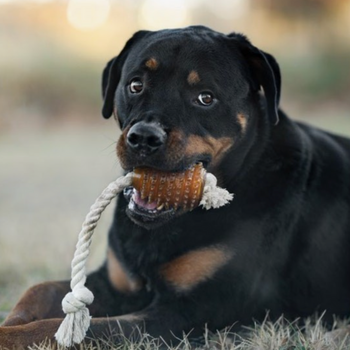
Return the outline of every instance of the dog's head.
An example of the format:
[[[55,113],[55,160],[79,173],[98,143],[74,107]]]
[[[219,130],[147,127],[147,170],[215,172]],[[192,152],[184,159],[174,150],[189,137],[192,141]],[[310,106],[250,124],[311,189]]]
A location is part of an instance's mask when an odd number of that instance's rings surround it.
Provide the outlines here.
[[[165,30],[155,32],[143,31],[137,32],[127,43],[119,55],[108,62],[103,74],[102,84],[104,101],[102,114],[106,119],[113,115],[120,125],[122,133],[117,145],[117,153],[123,168],[128,171],[136,167],[144,166],[171,172],[182,171],[201,161],[207,170],[219,176],[223,169],[222,165],[229,154],[233,154],[250,134],[258,121],[256,116],[271,124],[278,123],[278,107],[280,92],[280,75],[278,65],[272,56],[257,49],[243,36],[239,34],[223,35],[200,25],[183,29]],[[139,200],[138,206],[128,209],[128,215],[137,223],[145,226],[156,225],[177,216],[163,209],[158,211],[151,205],[147,205],[145,201]],[[259,91],[263,88],[264,93],[265,107],[261,107]],[[261,114],[261,109],[267,110]]]

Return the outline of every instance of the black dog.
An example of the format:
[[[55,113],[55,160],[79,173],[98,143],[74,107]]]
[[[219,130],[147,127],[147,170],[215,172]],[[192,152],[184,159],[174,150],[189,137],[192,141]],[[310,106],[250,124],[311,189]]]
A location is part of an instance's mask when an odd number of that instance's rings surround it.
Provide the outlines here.
[[[125,171],[142,166],[178,173],[200,162],[219,179],[219,185],[236,194],[234,200],[223,208],[206,211],[198,207],[190,212],[168,208],[158,208],[131,189],[119,196],[113,224],[109,233],[109,245],[106,263],[88,278],[88,286],[96,296],[90,309],[93,317],[89,335],[100,338],[112,328],[117,342],[119,326],[125,335],[131,337],[136,326],[146,330],[149,334],[169,340],[188,332],[193,336],[201,335],[206,324],[211,331],[233,325],[248,325],[253,319],[262,320],[268,309],[271,319],[283,314],[292,320],[326,310],[325,319],[331,321],[333,314],[350,317],[350,191],[350,140],[292,121],[278,108],[281,82],[278,64],[272,56],[259,50],[240,34],[223,35],[203,26],[154,32],[140,31],[129,40],[119,56],[109,62],[103,74],[104,117],[109,118],[113,114],[123,131],[116,150]],[[27,345],[54,336],[63,315],[60,306],[61,299],[69,289],[68,282],[41,284],[30,289],[8,317],[0,331],[0,345],[7,346]]]

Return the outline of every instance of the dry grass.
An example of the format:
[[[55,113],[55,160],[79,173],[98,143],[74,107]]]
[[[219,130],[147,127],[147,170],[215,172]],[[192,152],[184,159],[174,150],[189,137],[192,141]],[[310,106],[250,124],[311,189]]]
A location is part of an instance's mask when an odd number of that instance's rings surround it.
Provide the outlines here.
[[[313,321],[311,319],[307,320],[303,328],[299,328],[296,323],[291,323],[282,318],[275,322],[267,320],[260,324],[256,323],[252,328],[247,328],[242,333],[238,334],[231,333],[228,329],[214,334],[206,331],[200,342],[193,343],[189,341],[190,336],[184,336],[176,346],[172,346],[163,342],[159,339],[153,338],[146,334],[140,334],[138,340],[132,342],[126,339],[122,341],[117,345],[108,340],[101,341],[97,344],[80,346],[80,349],[91,350],[156,350],[160,349],[177,350],[192,350],[196,349],[211,350],[343,350],[350,349],[350,337],[346,335],[337,338],[332,336],[334,334],[327,331],[322,324],[322,319],[321,317]],[[47,342],[38,346],[31,347],[32,350],[52,350],[51,343]],[[333,330],[343,326],[347,323],[338,321],[334,323]]]

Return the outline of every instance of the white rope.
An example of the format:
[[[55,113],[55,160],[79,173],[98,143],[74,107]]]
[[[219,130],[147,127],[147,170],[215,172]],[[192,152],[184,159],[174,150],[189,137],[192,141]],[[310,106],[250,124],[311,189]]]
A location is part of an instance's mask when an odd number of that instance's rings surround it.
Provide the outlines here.
[[[206,173],[205,182],[202,198],[199,205],[208,210],[212,208],[215,209],[225,205],[233,199],[233,194],[230,193],[225,189],[217,187],[217,179],[214,175],[210,173]]]
[[[129,173],[125,176],[120,177],[109,185],[96,200],[94,204],[91,206],[90,211],[86,217],[79,234],[78,241],[71,265],[71,282],[70,284],[72,291],[67,294],[62,301],[62,306],[63,310],[66,315],[55,335],[57,343],[65,347],[69,347],[82,342],[90,325],[90,318],[89,311],[86,306],[91,304],[94,298],[93,294],[89,289],[85,287],[86,275],[85,267],[89,252],[89,247],[91,243],[93,232],[102,213],[114,197],[126,187],[132,184],[133,173]],[[223,206],[233,199],[233,195],[226,190],[216,186],[217,181],[214,175],[207,173],[206,176],[202,199],[200,203],[205,209],[216,208]]]
[[[72,291],[67,294],[62,301],[62,306],[63,310],[66,315],[58,330],[55,335],[57,342],[66,347],[70,347],[75,343],[79,343],[83,341],[90,324],[90,318],[89,311],[86,306],[93,302],[93,293],[85,287],[86,275],[85,270],[85,266],[88,255],[93,233],[101,214],[115,196],[126,187],[132,184],[132,172],[120,178],[108,185],[108,186],[96,200],[94,204],[91,206],[90,211],[86,217],[79,234],[78,241],[71,265],[71,282],[70,284]]]

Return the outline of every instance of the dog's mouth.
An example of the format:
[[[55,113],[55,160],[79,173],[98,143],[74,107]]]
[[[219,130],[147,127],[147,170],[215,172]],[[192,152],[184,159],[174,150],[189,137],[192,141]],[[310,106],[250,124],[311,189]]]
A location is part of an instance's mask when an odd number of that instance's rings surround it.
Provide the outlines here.
[[[166,208],[164,203],[158,205],[157,201],[150,201],[148,197],[142,198],[141,193],[133,187],[128,187],[124,189],[124,196],[128,202],[127,213],[130,218],[136,223],[144,226],[148,224],[160,224],[164,222],[169,220],[175,213],[178,209],[170,208]]]
[[[161,171],[151,168],[138,168],[134,169],[135,179],[132,186],[124,189],[124,196],[128,202],[126,213],[135,223],[148,228],[154,228],[161,225],[173,218],[184,213],[192,210],[198,206],[201,198],[204,184],[204,180],[205,170],[202,163],[197,163],[181,172],[169,172]]]

